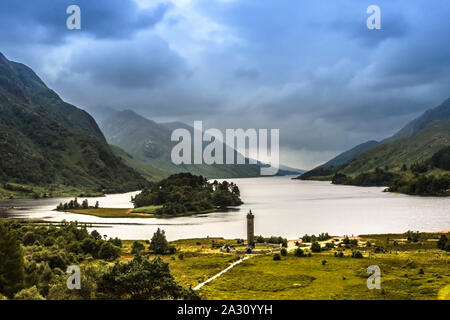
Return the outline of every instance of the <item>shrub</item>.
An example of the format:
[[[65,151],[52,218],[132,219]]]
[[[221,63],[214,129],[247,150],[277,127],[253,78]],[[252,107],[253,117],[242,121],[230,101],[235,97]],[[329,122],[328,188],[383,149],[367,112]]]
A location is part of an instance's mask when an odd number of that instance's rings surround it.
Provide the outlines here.
[[[137,254],[138,254],[145,250],[145,246],[140,242],[138,241],[134,241],[132,245],[132,249],[131,253],[136,255]]]
[[[327,242],[325,245],[326,248],[329,249],[333,249],[335,246],[333,242]]]
[[[353,251],[352,254],[352,258],[356,258],[359,259],[363,258],[363,256],[361,252],[359,251]]]
[[[319,243],[317,242],[313,242],[311,246],[311,251],[316,253],[321,251],[321,247]]]
[[[30,231],[26,233],[25,234],[22,239],[22,242],[24,246],[30,246],[34,244],[37,239],[36,235],[31,231]]]
[[[108,242],[103,242],[100,247],[98,254],[99,258],[111,261],[117,259],[120,255],[120,248],[113,245],[112,243]]]
[[[294,255],[297,257],[305,257],[306,255],[302,249],[300,248],[296,248],[294,252]]]
[[[32,286],[34,287],[24,289],[20,291],[16,294],[14,296],[14,300],[45,300],[39,292],[39,290],[35,287],[37,286]]]
[[[325,264],[326,266],[327,260],[322,260],[321,263],[324,267]]]
[[[174,254],[176,251],[176,247],[171,245],[170,247],[169,245],[169,254]]]
[[[117,238],[110,238],[108,241],[112,243],[114,245],[118,247],[122,248],[122,243],[121,239],[120,239],[116,237]]]
[[[184,253],[180,253],[178,256],[179,260],[184,260]]]
[[[282,256],[286,256],[287,254],[287,250],[284,248],[283,247],[280,251],[280,253]]]
[[[281,258],[280,254],[276,253],[275,255],[274,253],[273,260],[276,261],[280,261],[281,259]]]
[[[334,256],[336,257],[343,258],[344,257],[344,253],[341,251],[337,252],[334,252]]]

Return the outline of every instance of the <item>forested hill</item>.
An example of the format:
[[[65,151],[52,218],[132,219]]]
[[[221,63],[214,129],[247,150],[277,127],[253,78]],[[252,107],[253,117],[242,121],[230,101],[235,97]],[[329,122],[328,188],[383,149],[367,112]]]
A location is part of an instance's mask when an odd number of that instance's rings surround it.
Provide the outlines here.
[[[33,186],[38,186],[49,195],[58,190],[70,191],[107,192],[137,190],[147,182],[137,172],[123,164],[121,160],[114,156],[94,119],[86,112],[70,104],[66,103],[52,90],[28,67],[22,64],[10,61],[0,53],[0,194],[13,193],[18,190],[25,192],[33,192]]]

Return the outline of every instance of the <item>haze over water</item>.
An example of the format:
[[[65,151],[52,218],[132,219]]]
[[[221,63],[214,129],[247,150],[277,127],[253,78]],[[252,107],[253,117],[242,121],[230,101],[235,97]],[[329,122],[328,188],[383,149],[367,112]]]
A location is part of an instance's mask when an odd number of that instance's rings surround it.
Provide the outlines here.
[[[333,185],[328,182],[291,180],[291,177],[265,177],[262,178],[226,179],[235,182],[239,186],[244,204],[239,208],[227,211],[194,216],[165,219],[135,218],[105,218],[52,211],[59,202],[67,202],[68,199],[17,200],[0,204],[0,206],[13,206],[17,208],[8,212],[10,216],[26,218],[42,218],[49,221],[75,221],[91,223],[101,223],[102,227],[96,227],[101,234],[124,239],[149,239],[158,227],[164,229],[169,240],[203,237],[246,238],[246,214],[250,208],[255,215],[255,234],[267,236],[282,236],[293,240],[306,233],[313,234],[324,232],[334,235],[354,235],[372,233],[400,233],[408,230],[421,231],[438,231],[450,229],[450,197],[418,197],[382,192],[384,188],[374,187],[360,187]],[[98,198],[88,198],[91,205],[98,200],[101,207],[122,208],[131,207],[130,199],[135,193],[116,194]]]

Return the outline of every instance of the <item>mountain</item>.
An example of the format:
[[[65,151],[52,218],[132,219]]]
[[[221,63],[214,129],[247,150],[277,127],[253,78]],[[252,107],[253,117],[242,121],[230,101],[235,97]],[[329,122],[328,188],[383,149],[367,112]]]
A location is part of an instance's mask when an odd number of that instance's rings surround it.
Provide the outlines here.
[[[107,139],[108,143],[119,147],[127,153],[136,161],[153,167],[167,173],[190,172],[197,175],[202,175],[208,178],[222,178],[255,177],[260,175],[260,167],[265,165],[260,163],[256,164],[234,165],[220,164],[208,165],[204,164],[200,165],[176,165],[171,162],[171,153],[173,146],[179,142],[171,142],[171,135],[173,130],[179,128],[183,128],[189,131],[193,137],[194,128],[184,123],[180,122],[158,123],[142,116],[130,110],[123,110],[125,111],[115,112],[103,121],[101,128]],[[282,174],[298,174],[298,170],[291,170],[286,168],[282,168],[279,173]],[[230,148],[236,155],[236,151],[225,145],[224,156]],[[142,164],[140,167],[132,166],[141,173],[145,175],[142,169]],[[204,147],[209,143],[203,142]]]
[[[392,136],[384,140],[377,145],[352,157],[347,162],[324,165],[319,168],[314,169],[302,175],[300,178],[305,179],[328,179],[337,172],[348,175],[357,174],[370,171],[379,168],[398,171],[405,165],[408,167],[416,163],[425,161],[429,159],[437,152],[450,145],[450,99],[448,99],[439,106],[428,110],[419,117],[410,122]]]
[[[450,119],[450,99],[448,99],[439,106],[435,108],[430,109],[425,112],[419,117],[410,122],[406,125],[400,130],[392,136],[382,141],[382,143],[391,142],[399,139],[406,138],[410,137],[417,133],[426,127],[427,125],[436,120],[441,120]]]
[[[193,128],[181,123],[171,123],[164,125],[143,117],[130,110],[124,110],[110,115],[103,123],[101,128],[107,139],[108,143],[118,146],[127,152],[136,160],[168,173],[187,172],[211,178],[250,177],[259,175],[259,166],[255,165],[177,165],[172,163],[171,158],[172,147],[178,142],[171,142],[172,129],[181,127],[193,132]]]
[[[319,167],[337,166],[338,165],[344,164],[354,157],[368,150],[373,148],[378,145],[379,145],[379,142],[372,140],[367,142],[360,144],[355,147],[340,154]]]
[[[38,187],[46,193],[74,193],[79,191],[100,192],[104,191],[109,192],[136,190],[146,183],[145,179],[115,156],[107,144],[104,136],[93,118],[85,111],[65,102],[38,77],[30,68],[22,64],[10,61],[0,52],[0,184],[0,193],[15,191],[15,189],[32,191],[34,187]],[[31,186],[26,189],[15,184]]]

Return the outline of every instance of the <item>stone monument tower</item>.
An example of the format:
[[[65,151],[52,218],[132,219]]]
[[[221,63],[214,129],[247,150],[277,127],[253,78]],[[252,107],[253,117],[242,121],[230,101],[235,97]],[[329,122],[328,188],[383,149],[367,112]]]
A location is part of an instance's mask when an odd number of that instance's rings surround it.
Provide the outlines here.
[[[253,248],[255,247],[254,238],[254,216],[250,210],[248,214],[247,215],[247,244],[248,248]]]

